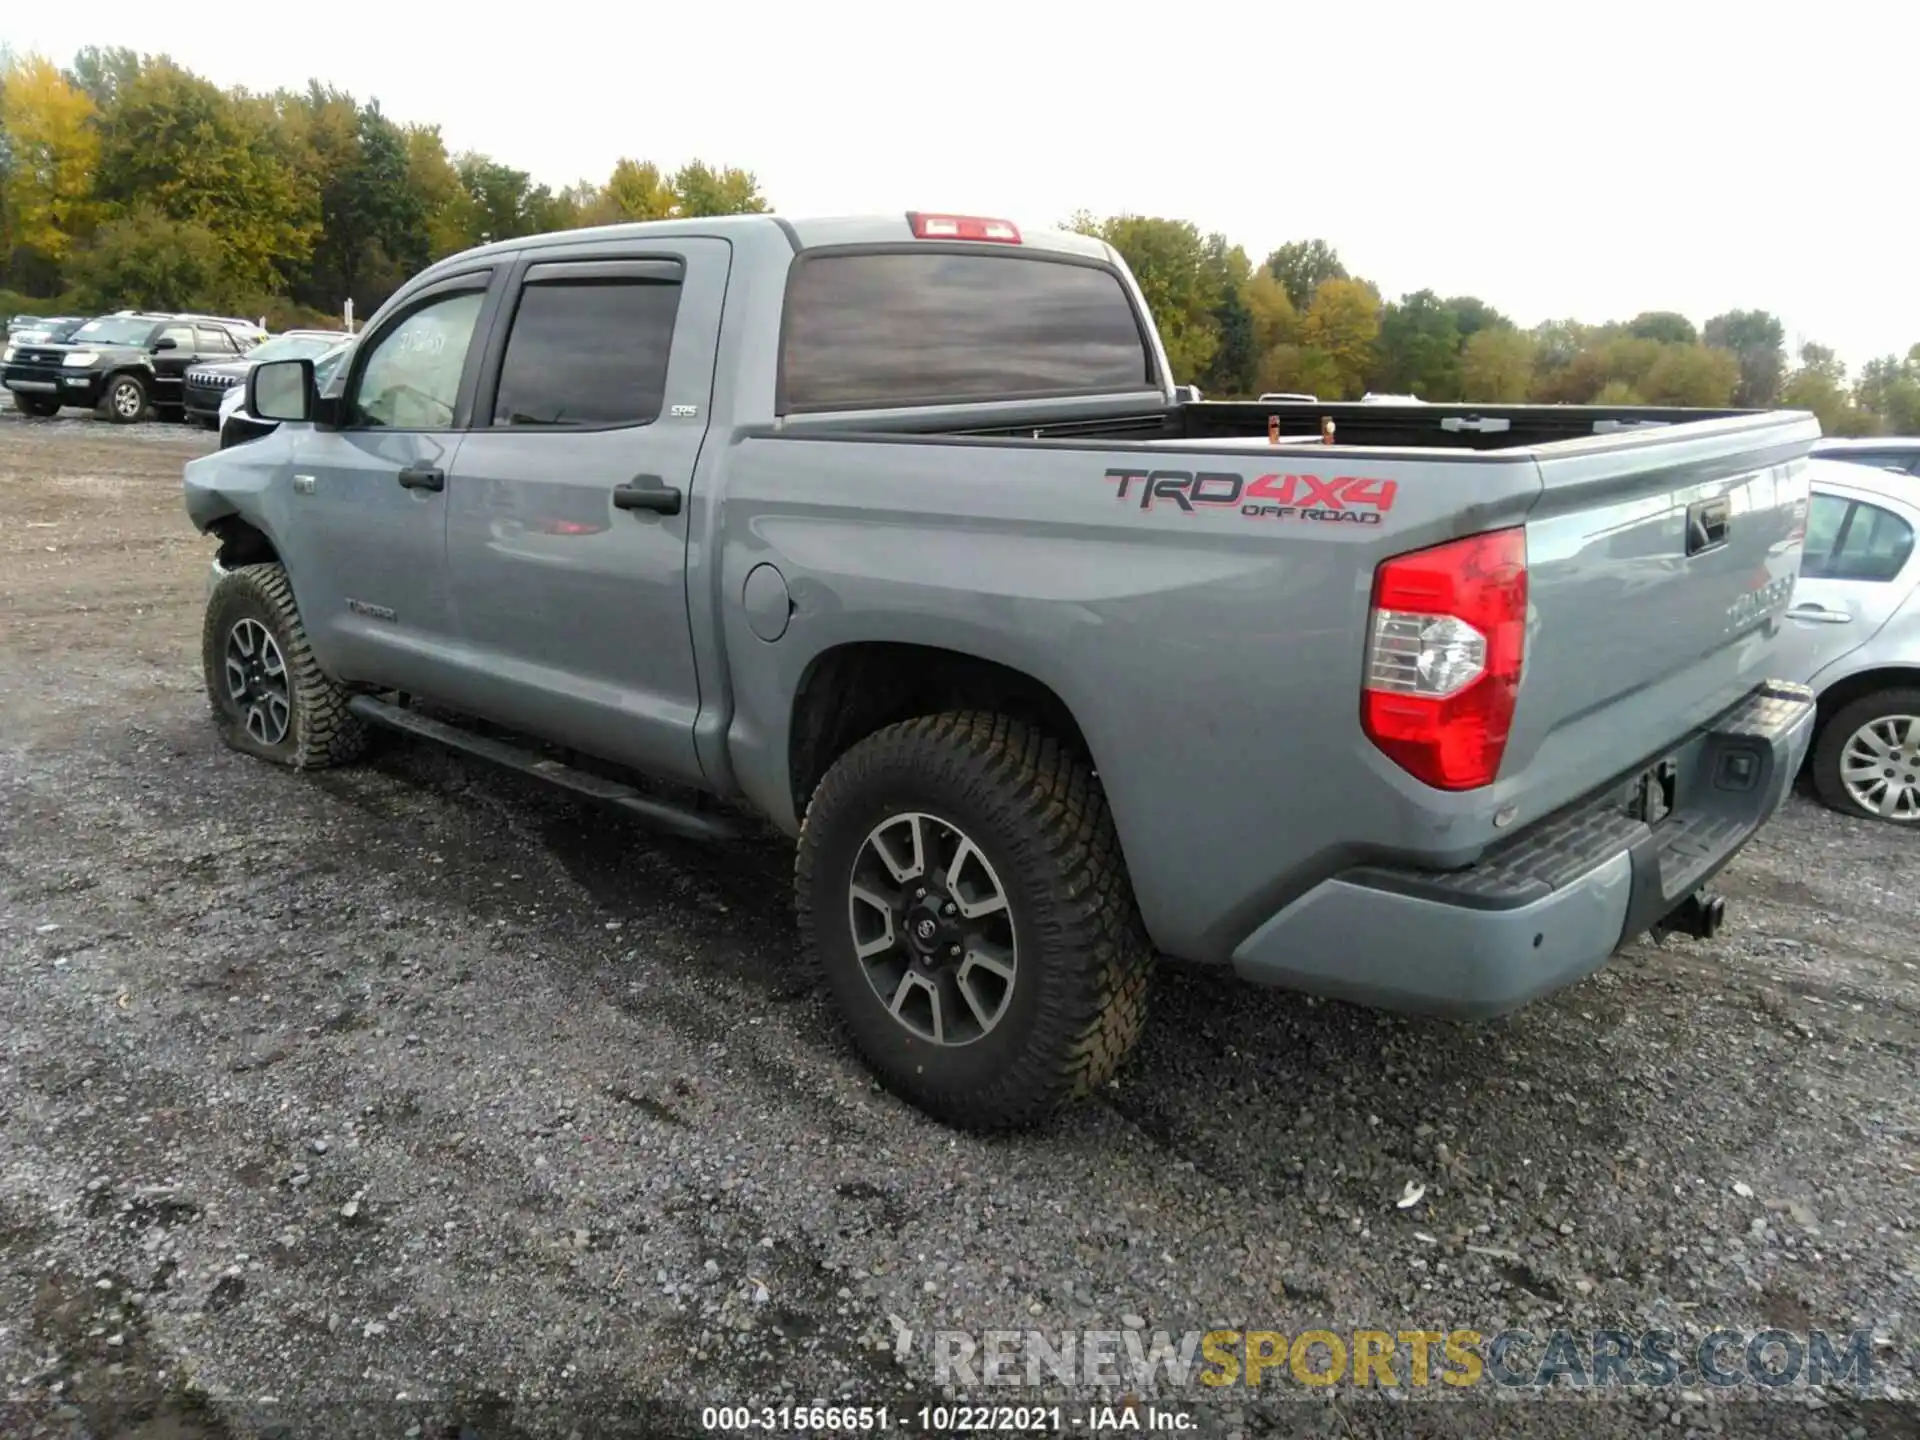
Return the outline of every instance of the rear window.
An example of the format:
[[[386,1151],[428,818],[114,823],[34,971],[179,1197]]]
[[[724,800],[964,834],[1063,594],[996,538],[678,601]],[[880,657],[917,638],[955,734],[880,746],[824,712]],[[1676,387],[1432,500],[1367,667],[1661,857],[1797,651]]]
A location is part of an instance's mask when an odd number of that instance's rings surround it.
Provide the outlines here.
[[[867,408],[1134,390],[1154,384],[1150,355],[1126,292],[1113,272],[1100,267],[1017,255],[917,252],[806,255],[796,264],[788,288],[782,356],[783,408],[788,412]]]

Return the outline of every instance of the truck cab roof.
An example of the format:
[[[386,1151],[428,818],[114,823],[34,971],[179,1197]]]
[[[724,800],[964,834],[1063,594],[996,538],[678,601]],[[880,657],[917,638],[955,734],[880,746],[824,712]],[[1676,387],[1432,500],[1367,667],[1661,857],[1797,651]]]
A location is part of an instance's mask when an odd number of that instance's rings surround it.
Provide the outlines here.
[[[541,233],[494,242],[457,253],[437,263],[428,274],[458,269],[474,260],[550,248],[583,248],[630,240],[641,242],[676,236],[702,236],[729,239],[779,239],[795,252],[830,247],[891,244],[947,238],[962,244],[980,237],[963,234],[946,237],[916,234],[913,217],[936,218],[928,212],[901,212],[893,214],[791,218],[771,213],[647,221]],[[1099,239],[1074,232],[1051,229],[1027,230],[1005,220],[984,223],[1012,225],[1017,240],[986,242],[1016,245],[1027,251],[1043,251],[1106,260],[1115,258],[1110,246]]]

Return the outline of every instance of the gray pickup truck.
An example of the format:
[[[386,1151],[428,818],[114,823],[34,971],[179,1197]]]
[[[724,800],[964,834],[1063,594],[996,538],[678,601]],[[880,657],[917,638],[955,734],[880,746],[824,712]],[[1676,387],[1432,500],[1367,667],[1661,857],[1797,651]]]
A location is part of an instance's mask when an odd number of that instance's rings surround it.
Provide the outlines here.
[[[550,780],[683,834],[722,838],[763,817],[796,838],[800,948],[883,1083],[949,1124],[993,1130],[1029,1124],[1110,1078],[1139,1035],[1152,957],[1228,965],[1247,979],[1407,1010],[1471,1018],[1504,1012],[1593,971],[1625,940],[1657,928],[1711,936],[1724,906],[1704,885],[1779,807],[1802,760],[1816,711],[1810,691],[1769,678],[1799,564],[1817,424],[1803,413],[1185,401],[1176,389],[1137,285],[1103,242],[966,216],[799,221],[763,216],[634,225],[513,240],[440,261],[385,304],[323,393],[306,359],[259,365],[248,376],[249,409],[279,428],[185,467],[189,516],[216,538],[203,656],[215,723],[235,748],[300,769],[352,761],[376,726],[434,740]]]

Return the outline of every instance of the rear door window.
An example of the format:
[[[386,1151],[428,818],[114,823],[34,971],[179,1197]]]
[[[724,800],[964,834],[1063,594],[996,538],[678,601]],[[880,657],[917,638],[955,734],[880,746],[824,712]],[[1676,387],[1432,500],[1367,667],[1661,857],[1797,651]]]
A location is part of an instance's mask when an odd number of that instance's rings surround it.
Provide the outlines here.
[[[196,327],[199,354],[224,357],[238,355],[238,348],[229,333],[217,327],[202,327]]]
[[[903,252],[813,253],[796,261],[788,287],[782,347],[782,411],[789,413],[1144,390],[1156,383],[1150,351],[1127,292],[1113,270],[1030,255],[915,250]]]
[[[659,416],[665,392],[669,357],[682,285],[673,279],[531,280],[522,291],[506,343],[492,419],[494,426],[613,426],[649,424]]]
[[[1888,509],[1864,502],[1849,502],[1830,496],[1816,496],[1809,518],[1807,542],[1801,574],[1814,579],[1884,582],[1897,579],[1914,552],[1915,530],[1904,518]],[[1821,502],[1829,503],[1824,516]]]

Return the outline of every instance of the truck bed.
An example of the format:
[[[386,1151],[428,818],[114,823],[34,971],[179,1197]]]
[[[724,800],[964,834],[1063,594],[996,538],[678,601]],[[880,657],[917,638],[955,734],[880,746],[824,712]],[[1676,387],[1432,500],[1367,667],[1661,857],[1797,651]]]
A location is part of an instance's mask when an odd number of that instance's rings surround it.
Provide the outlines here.
[[[729,557],[716,594],[738,594],[749,566],[775,554],[797,584],[794,661],[860,635],[918,638],[900,615],[941,615],[941,643],[1042,680],[1080,720],[1126,846],[1155,854],[1136,882],[1142,911],[1162,948],[1191,959],[1223,959],[1254,922],[1344,867],[1371,862],[1458,871],[1518,834],[1656,762],[1770,680],[1774,632],[1791,593],[1808,503],[1804,458],[1818,425],[1800,412],[1706,412],[1602,407],[1184,404],[1143,413],[1137,398],[1098,415],[1088,403],[957,429],[954,415],[841,418],[750,431],[728,461],[727,531],[754,539]],[[1359,726],[1373,576],[1388,559],[1477,534],[1518,529],[1526,536],[1525,661],[1496,779],[1449,792],[1415,780],[1366,739]],[[777,806],[778,758],[785,731],[777,707],[744,695],[731,745],[755,799]],[[1334,419],[1338,443],[1266,443],[1270,415],[1292,436]],[[1210,843],[1223,829],[1260,839],[1242,851]],[[728,649],[755,643],[743,628]]]
[[[1334,421],[1336,445],[1360,448],[1417,448],[1479,451],[1524,448],[1645,429],[1764,414],[1760,411],[1687,409],[1641,406],[1477,405],[1199,401],[1141,413],[1061,414],[1059,405],[1033,422],[952,427],[950,422],[923,431],[957,436],[1096,439],[1239,449],[1269,443],[1270,422],[1277,418],[1283,443],[1321,444],[1323,420]],[[885,428],[919,429],[913,422],[891,421]]]

